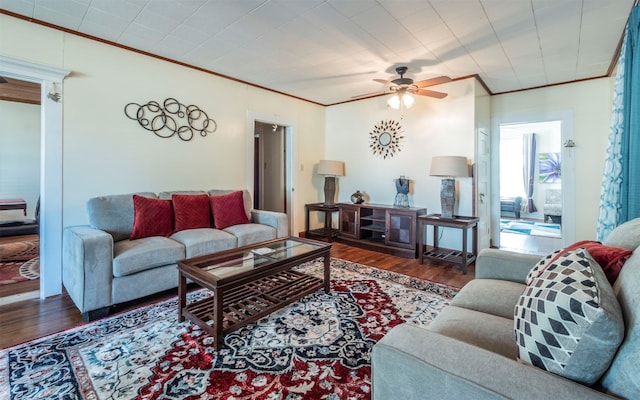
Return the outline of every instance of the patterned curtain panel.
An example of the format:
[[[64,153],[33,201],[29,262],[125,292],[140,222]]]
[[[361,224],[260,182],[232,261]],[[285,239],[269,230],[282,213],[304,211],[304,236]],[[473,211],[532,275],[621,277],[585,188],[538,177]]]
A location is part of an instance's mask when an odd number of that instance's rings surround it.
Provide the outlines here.
[[[534,190],[535,169],[536,157],[536,135],[532,133],[523,135],[523,180],[525,185],[524,189],[527,197],[526,210],[529,214],[537,211],[533,198]]]
[[[634,7],[629,18],[618,64],[618,69],[616,77],[609,137],[602,184],[597,232],[598,241],[603,241],[614,228],[622,223],[640,216],[640,82],[640,7]]]

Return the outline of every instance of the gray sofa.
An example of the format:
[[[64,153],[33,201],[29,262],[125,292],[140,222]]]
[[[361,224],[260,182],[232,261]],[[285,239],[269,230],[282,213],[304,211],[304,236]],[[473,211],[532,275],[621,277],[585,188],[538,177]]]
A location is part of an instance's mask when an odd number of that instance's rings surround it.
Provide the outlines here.
[[[63,234],[63,283],[71,298],[87,321],[107,315],[113,305],[125,302],[176,287],[178,283],[177,260],[288,236],[289,232],[287,214],[253,209],[250,194],[245,190],[243,194],[244,207],[251,223],[231,226],[224,229],[204,228],[182,230],[167,237],[154,236],[129,241],[134,221],[133,193],[92,198],[86,203],[90,225],[65,227]],[[208,191],[182,191],[158,193],[157,198],[170,199],[172,194],[208,194],[212,196],[233,192],[229,190],[212,190]],[[146,192],[137,195],[154,198],[157,194]]]
[[[617,307],[619,329],[607,329],[600,333],[612,336],[619,335],[620,345],[611,349],[609,359],[591,348],[591,343],[599,347],[599,342],[589,342],[587,354],[578,365],[581,369],[603,360],[603,374],[594,375],[594,383],[590,385],[576,382],[519,360],[519,354],[514,331],[514,309],[525,289],[525,277],[541,257],[491,249],[482,250],[476,261],[476,278],[465,286],[445,309],[426,328],[405,324],[394,327],[372,350],[372,373],[373,399],[553,399],[640,398],[640,249],[640,218],[618,226],[603,244],[633,251],[614,283],[598,286],[598,294],[603,298],[610,292],[610,303]]]

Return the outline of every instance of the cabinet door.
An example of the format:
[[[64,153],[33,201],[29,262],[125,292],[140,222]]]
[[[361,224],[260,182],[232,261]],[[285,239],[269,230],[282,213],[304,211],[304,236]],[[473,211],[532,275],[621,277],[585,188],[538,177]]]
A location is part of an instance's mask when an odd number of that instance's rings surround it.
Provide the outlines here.
[[[355,206],[343,205],[339,205],[339,235],[356,239],[358,238],[360,213],[359,212],[359,207]]]
[[[387,210],[386,215],[386,226],[387,230],[385,240],[385,244],[392,246],[415,249],[416,243],[416,222],[417,218],[415,212],[411,211],[391,210]]]

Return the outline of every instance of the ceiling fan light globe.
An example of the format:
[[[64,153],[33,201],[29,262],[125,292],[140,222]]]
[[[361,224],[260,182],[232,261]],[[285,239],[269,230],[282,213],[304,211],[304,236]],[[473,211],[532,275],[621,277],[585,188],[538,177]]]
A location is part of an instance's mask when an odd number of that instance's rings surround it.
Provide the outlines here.
[[[402,100],[404,107],[408,109],[414,106],[415,102],[415,100],[412,96],[408,94],[404,94],[402,97]]]
[[[400,108],[400,97],[396,94],[395,94],[390,98],[388,99],[387,104],[389,107],[394,109],[397,110]]]

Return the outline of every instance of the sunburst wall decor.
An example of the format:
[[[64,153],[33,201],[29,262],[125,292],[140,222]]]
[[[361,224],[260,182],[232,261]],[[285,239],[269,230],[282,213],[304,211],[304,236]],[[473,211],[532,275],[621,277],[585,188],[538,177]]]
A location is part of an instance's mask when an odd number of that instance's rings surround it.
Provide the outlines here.
[[[398,121],[390,120],[386,121],[382,120],[374,126],[373,130],[370,133],[370,148],[374,155],[378,155],[384,159],[389,158],[400,152],[400,142],[405,138],[401,133],[401,126]]]

